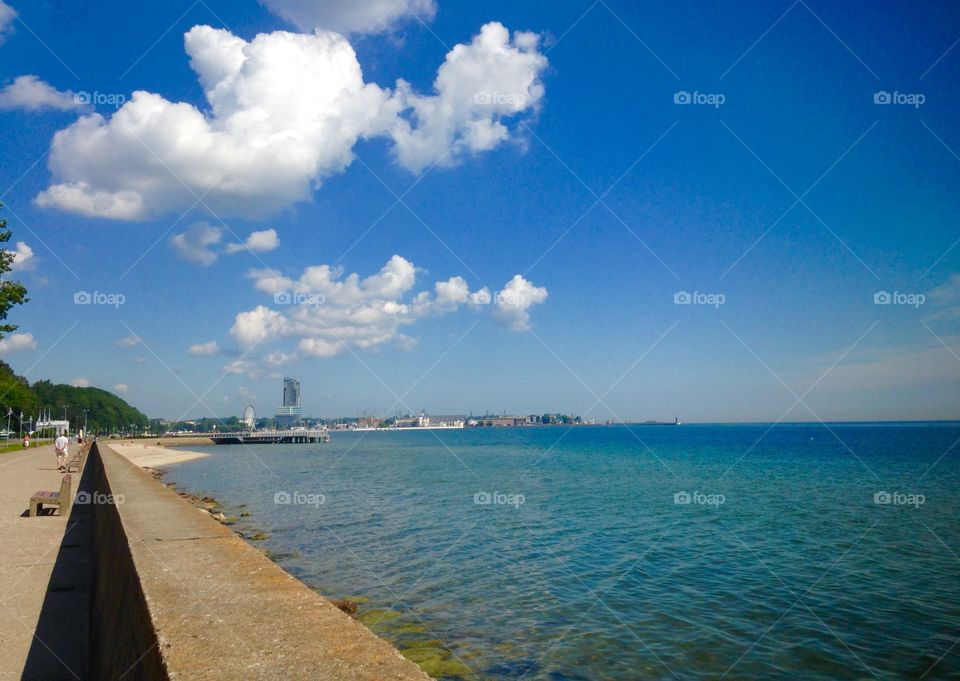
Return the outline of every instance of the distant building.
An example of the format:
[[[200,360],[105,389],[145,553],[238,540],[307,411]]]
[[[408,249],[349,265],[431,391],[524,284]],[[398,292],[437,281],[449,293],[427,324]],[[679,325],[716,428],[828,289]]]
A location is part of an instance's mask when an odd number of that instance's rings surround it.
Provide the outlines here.
[[[36,431],[41,432],[46,431],[46,434],[54,433],[58,436],[62,434],[68,434],[70,431],[70,422],[67,420],[41,420],[36,422],[34,427]]]
[[[500,417],[485,418],[481,424],[485,426],[502,427],[523,426],[527,424],[527,416],[498,416]]]
[[[467,420],[467,416],[462,414],[456,415],[432,415],[428,417],[428,423],[425,425],[430,425],[436,427],[440,427],[461,428],[465,426]]]
[[[301,410],[301,403],[300,382],[296,379],[284,377],[283,382],[283,401],[282,406],[278,407],[275,413],[275,421],[277,429],[291,428],[300,420]]]
[[[286,407],[301,407],[300,383],[298,380],[291,378],[283,378],[283,400],[282,405]]]

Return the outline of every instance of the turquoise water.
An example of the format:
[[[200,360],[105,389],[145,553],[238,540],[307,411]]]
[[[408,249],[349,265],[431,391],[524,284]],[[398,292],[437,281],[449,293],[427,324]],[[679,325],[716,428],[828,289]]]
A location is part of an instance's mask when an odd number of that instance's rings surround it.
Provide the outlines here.
[[[442,648],[450,678],[511,679],[960,679],[960,463],[960,424],[726,426],[533,428],[334,434],[329,444],[209,447],[212,457],[172,467],[168,477],[182,488],[208,493],[223,501],[229,513],[250,512],[236,527],[245,533],[264,530],[269,538],[254,545],[270,550],[285,569],[329,597],[366,596],[366,621],[396,645]],[[890,504],[874,503],[880,491],[890,492]],[[274,503],[286,491],[297,504]],[[497,503],[475,503],[483,491]]]

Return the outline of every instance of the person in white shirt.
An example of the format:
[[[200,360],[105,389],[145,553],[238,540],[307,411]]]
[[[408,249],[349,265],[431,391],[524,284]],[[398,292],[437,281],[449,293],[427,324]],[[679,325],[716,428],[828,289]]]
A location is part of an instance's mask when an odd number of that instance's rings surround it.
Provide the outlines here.
[[[65,465],[68,454],[68,450],[69,440],[65,433],[57,437],[54,444],[57,457],[58,469],[61,470],[65,470]]]

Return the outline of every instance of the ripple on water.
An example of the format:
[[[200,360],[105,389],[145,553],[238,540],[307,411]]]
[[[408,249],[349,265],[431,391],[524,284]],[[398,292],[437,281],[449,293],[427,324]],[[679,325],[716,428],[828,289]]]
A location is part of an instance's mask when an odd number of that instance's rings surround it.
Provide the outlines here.
[[[960,426],[830,426],[844,444],[821,426],[777,426],[752,450],[766,426],[642,428],[636,430],[660,462],[624,428],[578,428],[557,444],[557,429],[477,430],[431,433],[339,434],[327,445],[253,448],[279,479],[267,479],[240,449],[212,448],[213,456],[179,465],[169,475],[183,489],[201,489],[252,514],[242,522],[268,530],[263,546],[289,571],[330,597],[365,595],[360,617],[430,672],[448,678],[555,680],[692,678],[764,679],[894,679],[925,678],[960,678],[960,645],[944,656],[960,635],[960,527],[960,461],[945,456],[932,475],[919,479],[960,436]],[[920,508],[877,506],[872,497],[880,489],[923,492],[928,502]],[[273,504],[278,488],[325,494],[320,507]],[[679,490],[724,494],[726,503],[714,508],[673,504]],[[483,490],[525,495],[520,507],[474,505],[474,494]]]

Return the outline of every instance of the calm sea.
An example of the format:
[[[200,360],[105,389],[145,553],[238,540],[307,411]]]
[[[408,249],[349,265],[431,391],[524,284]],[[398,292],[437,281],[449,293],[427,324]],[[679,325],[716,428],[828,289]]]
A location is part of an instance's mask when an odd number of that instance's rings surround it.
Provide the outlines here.
[[[282,567],[325,595],[359,599],[362,619],[433,673],[450,678],[509,679],[960,679],[960,424],[944,424],[710,425],[447,430],[376,433],[333,433],[332,442],[320,445],[226,446],[206,448],[213,456],[173,467],[168,477],[182,488],[214,495],[238,521],[234,527],[248,535],[261,529],[268,539],[252,544],[269,551]]]

